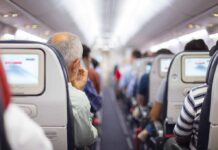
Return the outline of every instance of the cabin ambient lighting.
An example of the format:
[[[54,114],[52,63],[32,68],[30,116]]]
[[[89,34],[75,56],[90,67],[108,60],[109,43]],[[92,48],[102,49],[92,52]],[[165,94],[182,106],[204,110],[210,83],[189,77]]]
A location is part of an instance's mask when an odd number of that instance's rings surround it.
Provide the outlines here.
[[[3,16],[4,18],[8,18],[10,16],[8,14],[4,14]]]
[[[32,29],[37,29],[39,26],[35,24],[33,24],[32,27]]]
[[[16,13],[12,13],[12,15],[10,16],[14,17],[18,17],[18,14]]]
[[[188,26],[187,27],[191,29],[194,28],[193,24],[188,24]]]
[[[74,21],[74,22],[80,30],[84,36],[87,43],[88,44],[90,45],[94,43],[96,38],[101,36],[101,27],[102,23],[100,19],[100,13],[101,15],[100,8],[100,0],[65,0],[60,2],[65,6],[65,8],[69,13]]]
[[[155,52],[162,48],[168,48],[178,45],[182,42],[185,43],[193,39],[201,39],[199,38],[205,39],[203,38],[208,37],[208,31],[207,33],[206,29],[201,29],[203,30],[200,30],[187,34],[181,36],[170,40],[159,44],[155,45],[151,47],[150,48],[151,51],[154,52]]]
[[[214,17],[218,17],[218,12],[216,12],[214,13],[213,14]]]
[[[148,21],[154,17],[160,12],[167,7],[171,5],[172,1],[172,0],[125,0],[120,4],[120,8],[117,9],[119,10],[118,15],[116,18],[114,29],[112,33],[112,37],[117,37],[121,40],[121,44],[123,45],[127,43],[130,38],[134,36]]]
[[[209,35],[209,38],[213,39],[218,40],[218,33],[213,34]]]
[[[29,40],[33,41],[46,42],[46,40],[35,35],[29,33],[21,30],[17,30],[17,31],[15,35],[15,40]]]

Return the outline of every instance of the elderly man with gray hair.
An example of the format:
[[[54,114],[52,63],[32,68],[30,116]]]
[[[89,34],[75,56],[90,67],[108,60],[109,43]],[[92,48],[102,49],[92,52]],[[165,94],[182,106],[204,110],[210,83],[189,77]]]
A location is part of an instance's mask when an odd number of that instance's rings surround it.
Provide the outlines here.
[[[81,148],[93,144],[97,138],[97,132],[96,128],[92,125],[92,116],[93,116],[90,111],[90,103],[87,97],[83,91],[82,91],[86,85],[88,74],[87,70],[81,67],[80,62],[81,57],[82,59],[82,54],[83,50],[82,45],[79,38],[75,35],[67,32],[60,32],[62,33],[57,33],[52,36],[49,40],[48,43],[50,44],[59,50],[62,55],[63,55],[66,66],[68,70],[68,77],[69,77],[68,81],[69,93],[72,106],[72,110],[74,115],[74,127],[75,143],[76,147]]]

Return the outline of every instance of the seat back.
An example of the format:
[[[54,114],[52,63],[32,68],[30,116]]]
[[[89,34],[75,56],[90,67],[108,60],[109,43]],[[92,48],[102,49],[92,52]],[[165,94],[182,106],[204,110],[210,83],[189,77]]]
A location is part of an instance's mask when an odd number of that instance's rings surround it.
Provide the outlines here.
[[[207,74],[207,79],[206,79],[208,87],[207,94],[204,101],[202,105],[202,108],[200,116],[199,128],[198,141],[197,148],[200,150],[207,149],[214,150],[218,149],[218,146],[216,138],[218,137],[218,121],[217,116],[218,96],[217,92],[218,76],[218,53],[216,53],[211,59],[209,67]]]
[[[16,42],[0,42],[0,48],[2,51],[2,57],[9,81],[11,85],[13,97],[13,103],[17,104],[23,110],[36,122],[43,128],[46,134],[53,144],[55,150],[61,150],[73,149],[73,141],[72,112],[72,108],[70,104],[68,92],[67,74],[64,62],[62,57],[58,51],[54,48],[50,46],[40,43],[21,41],[20,42],[16,41]]]
[[[158,55],[153,61],[151,71],[149,77],[149,104],[152,105],[155,100],[156,96],[156,93],[161,82],[165,77],[166,79],[167,71],[168,73],[168,68],[173,57],[173,55],[167,55],[161,54],[163,55]]]
[[[186,96],[190,89],[203,83],[205,83],[206,73],[209,62],[209,57],[208,52],[182,52],[175,56],[175,57],[172,62],[168,73],[167,86],[167,94],[166,98],[167,102],[167,110],[166,115],[168,123],[173,124],[175,124],[182,108],[185,96]]]

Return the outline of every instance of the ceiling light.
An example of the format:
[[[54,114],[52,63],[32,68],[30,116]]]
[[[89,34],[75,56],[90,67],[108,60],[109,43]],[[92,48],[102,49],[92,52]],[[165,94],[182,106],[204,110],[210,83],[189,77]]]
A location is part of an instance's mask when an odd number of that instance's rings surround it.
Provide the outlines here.
[[[218,17],[218,12],[216,12],[214,13],[213,14],[214,17]]]
[[[188,24],[187,28],[188,27],[190,29],[194,28],[194,25],[192,24]]]
[[[211,24],[208,24],[208,27],[213,27],[215,25]]]
[[[12,13],[11,17],[12,16],[13,17],[17,17],[19,15],[16,13]]]
[[[155,16],[161,11],[168,6],[170,6],[173,0],[162,1],[158,0],[136,0],[138,1],[132,0],[126,0],[121,2],[124,2],[120,4],[120,6],[117,17],[115,19],[115,25],[113,30],[112,37],[118,37],[121,41],[122,39],[121,44],[123,45],[127,43],[130,38],[134,36],[142,27],[146,23]],[[159,3],[158,4],[158,5],[155,4]]]
[[[8,14],[4,14],[3,16],[4,18],[8,18],[10,16]]]
[[[35,24],[33,24],[32,27],[32,29],[37,29],[39,26]]]

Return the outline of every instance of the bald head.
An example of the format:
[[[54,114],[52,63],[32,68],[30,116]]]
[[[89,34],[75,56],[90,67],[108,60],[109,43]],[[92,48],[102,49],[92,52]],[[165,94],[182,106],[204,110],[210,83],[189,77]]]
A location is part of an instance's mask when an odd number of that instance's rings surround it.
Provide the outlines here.
[[[77,59],[82,57],[82,53],[83,51],[81,42],[78,36],[75,35],[67,32],[61,32],[53,35],[47,42],[53,46],[58,49],[64,58],[66,65],[68,66]]]

